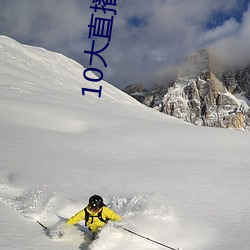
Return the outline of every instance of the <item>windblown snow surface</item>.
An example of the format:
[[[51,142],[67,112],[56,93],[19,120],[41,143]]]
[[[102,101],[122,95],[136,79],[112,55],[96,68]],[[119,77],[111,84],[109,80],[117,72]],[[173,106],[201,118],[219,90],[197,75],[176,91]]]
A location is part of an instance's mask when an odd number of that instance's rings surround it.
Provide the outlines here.
[[[147,250],[165,248],[110,225],[103,229],[98,239],[91,243],[85,233],[84,222],[67,229],[63,238],[49,239],[35,220],[39,220],[52,229],[57,225],[65,222],[57,216],[68,218],[86,206],[89,196],[95,194],[102,195],[107,205],[123,217],[122,226],[157,241],[172,247],[187,250],[250,250],[250,159],[249,152],[250,137],[249,132],[232,130],[197,127],[159,113],[142,105],[105,81],[95,83],[86,81],[82,76],[84,68],[72,60],[62,55],[39,48],[22,45],[7,37],[1,35],[0,40],[0,203],[1,220],[0,248],[5,250],[12,249],[30,249],[135,250],[140,249]],[[83,96],[80,88],[98,89],[101,84],[103,88],[101,99],[97,93],[88,92]]]

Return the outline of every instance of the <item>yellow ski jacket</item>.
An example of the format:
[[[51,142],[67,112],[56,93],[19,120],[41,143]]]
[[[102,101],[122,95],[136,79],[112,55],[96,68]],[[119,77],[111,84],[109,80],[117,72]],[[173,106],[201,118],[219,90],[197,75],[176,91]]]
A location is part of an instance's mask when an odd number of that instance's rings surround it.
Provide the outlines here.
[[[91,211],[88,207],[85,208],[89,214],[89,216],[88,221],[85,221],[86,224],[92,233],[95,233],[107,223],[103,222],[109,220],[121,222],[121,217],[112,210],[109,208],[105,206],[103,206],[99,211],[95,212]],[[73,216],[67,221],[67,224],[69,224],[73,225],[82,220],[85,220],[85,211],[84,209],[80,211],[75,215]],[[99,215],[101,210],[101,218],[104,220],[104,221],[100,220],[98,217],[98,213]]]

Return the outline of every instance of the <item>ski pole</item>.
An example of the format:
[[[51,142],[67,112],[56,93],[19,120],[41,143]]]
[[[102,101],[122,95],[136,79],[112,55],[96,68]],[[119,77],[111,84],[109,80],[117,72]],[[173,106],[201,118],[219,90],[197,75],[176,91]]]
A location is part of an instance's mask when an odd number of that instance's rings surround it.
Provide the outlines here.
[[[130,230],[125,228],[121,228],[124,230],[130,233],[145,239],[152,242],[167,248],[173,250],[181,250],[178,248],[174,248],[166,245],[162,243],[156,241],[144,236]]]
[[[37,223],[43,227],[45,231],[49,229],[48,228],[42,224],[42,223],[37,220]]]

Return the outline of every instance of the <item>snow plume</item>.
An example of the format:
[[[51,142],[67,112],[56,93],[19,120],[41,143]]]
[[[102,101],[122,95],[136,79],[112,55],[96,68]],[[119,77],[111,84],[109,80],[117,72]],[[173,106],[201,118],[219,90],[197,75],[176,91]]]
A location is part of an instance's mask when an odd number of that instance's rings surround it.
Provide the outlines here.
[[[147,237],[151,237],[154,240],[161,242],[166,242],[170,245],[175,246],[182,245],[186,250],[197,249],[206,246],[206,241],[210,241],[213,236],[213,230],[200,222],[188,221],[182,220],[181,215],[176,214],[173,208],[166,206],[166,201],[164,195],[149,195],[149,194],[124,198],[106,197],[107,206],[119,213],[123,217],[122,227]],[[23,216],[29,219],[34,220],[45,221],[49,227],[48,237],[57,240],[57,231],[63,229],[66,218],[83,208],[82,203],[65,200],[65,194],[52,192],[46,185],[23,192],[19,189],[6,184],[0,184],[0,199],[2,203],[14,210],[19,212]],[[113,223],[109,223],[105,229],[100,233],[98,241],[91,244],[90,249],[116,249],[121,246],[124,249],[153,249],[158,245],[142,238],[124,231],[123,229],[117,229]],[[65,234],[63,240],[71,242],[74,241],[80,243],[81,249],[88,249],[91,241],[82,233],[89,234],[82,221],[79,228],[82,239],[83,240],[79,241],[79,231],[71,227]],[[63,215],[64,217],[59,216],[58,218],[56,214]],[[123,245],[126,241],[126,247]],[[57,220],[61,218],[61,222]]]
[[[51,219],[49,216],[56,213],[62,204],[61,205],[61,201],[62,193],[53,191],[49,191],[49,188],[45,185],[31,188],[28,190],[23,190],[10,184],[2,182],[0,185],[0,201],[4,204],[12,209],[17,211],[25,217],[34,221],[38,219],[45,220]]]

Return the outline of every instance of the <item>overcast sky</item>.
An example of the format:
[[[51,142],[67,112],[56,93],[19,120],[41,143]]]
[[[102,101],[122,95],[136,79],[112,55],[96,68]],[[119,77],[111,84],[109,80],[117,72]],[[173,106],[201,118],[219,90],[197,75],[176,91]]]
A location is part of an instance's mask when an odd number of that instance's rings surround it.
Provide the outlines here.
[[[156,81],[165,77],[168,72],[185,58],[201,48],[211,47],[219,60],[225,63],[250,63],[250,15],[249,0],[116,0],[117,6],[106,5],[106,8],[117,10],[116,16],[113,11],[108,11],[104,15],[102,10],[95,11],[89,7],[95,5],[94,0],[0,0],[0,34],[9,36],[22,43],[44,47],[50,50],[60,52],[74,59],[87,67],[94,67],[103,71],[104,79],[117,87],[122,88],[131,83],[141,83],[148,87]],[[92,66],[89,65],[90,55],[83,52],[86,50],[91,51],[92,40],[96,40],[95,51],[103,49],[109,39],[105,37],[88,38],[92,12],[95,17],[110,19],[114,17],[110,43],[106,50],[100,53],[107,64],[107,68],[97,56],[93,56]]]

